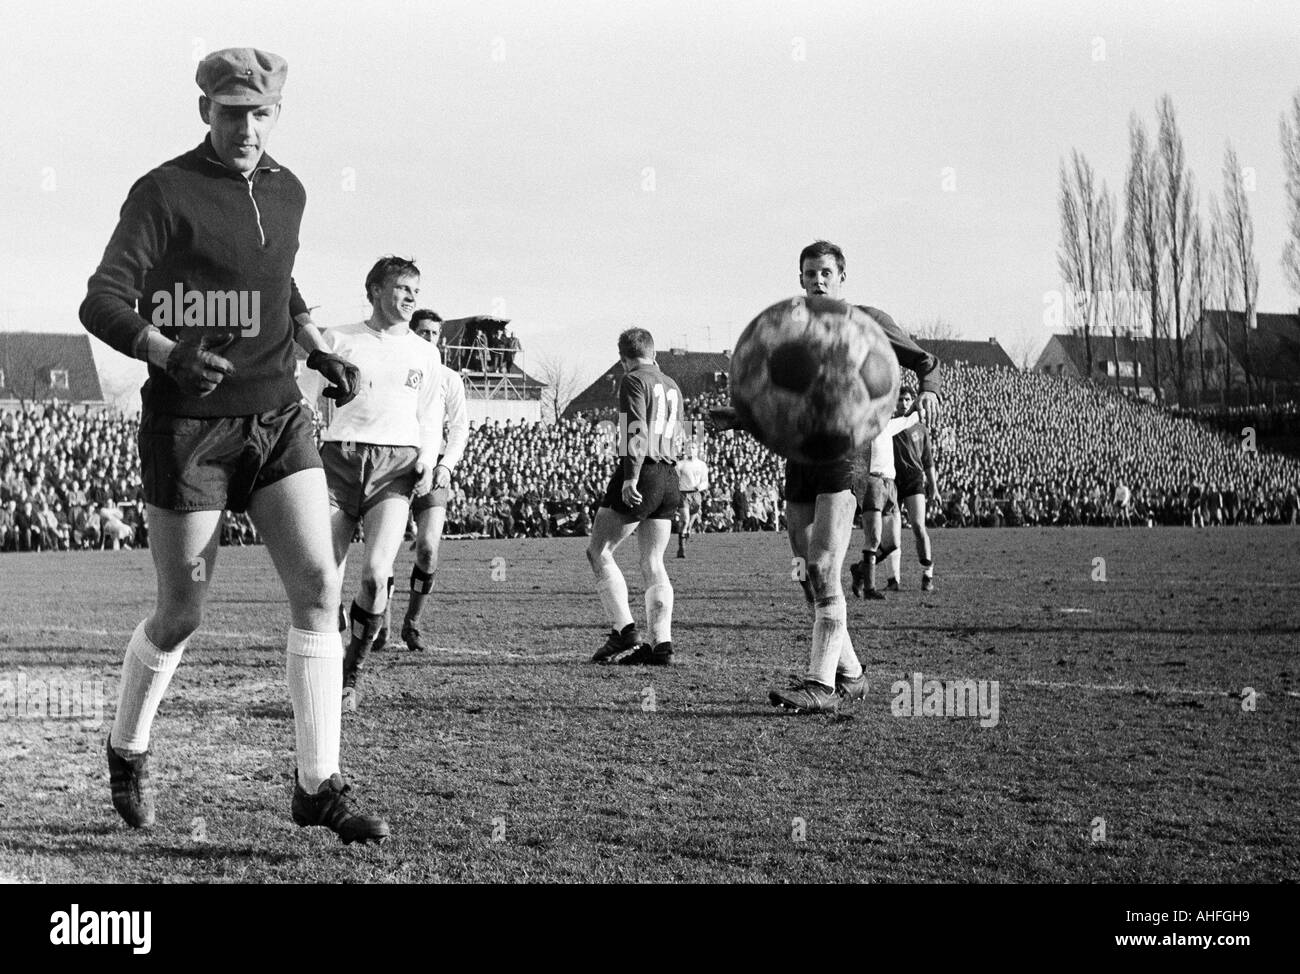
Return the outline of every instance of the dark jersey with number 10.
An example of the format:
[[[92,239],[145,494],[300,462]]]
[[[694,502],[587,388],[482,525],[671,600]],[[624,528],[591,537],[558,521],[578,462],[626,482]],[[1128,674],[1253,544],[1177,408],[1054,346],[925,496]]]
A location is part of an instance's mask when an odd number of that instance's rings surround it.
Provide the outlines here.
[[[626,373],[619,386],[619,441],[623,481],[637,482],[644,462],[675,463],[677,458],[675,442],[681,415],[682,399],[679,386],[653,364],[642,364]]]

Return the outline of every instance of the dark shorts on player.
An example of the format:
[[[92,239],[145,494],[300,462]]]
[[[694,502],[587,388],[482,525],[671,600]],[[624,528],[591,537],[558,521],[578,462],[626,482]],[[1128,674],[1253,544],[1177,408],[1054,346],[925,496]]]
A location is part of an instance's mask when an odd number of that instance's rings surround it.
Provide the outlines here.
[[[701,492],[697,490],[680,491],[680,504],[687,507],[688,513],[695,514],[700,513],[702,506]]]
[[[831,463],[812,465],[787,460],[786,469],[785,498],[788,503],[814,504],[819,494],[831,494],[853,489],[853,463],[849,458]]]
[[[600,506],[609,508],[629,519],[640,521],[648,519],[672,519],[680,506],[680,490],[674,464],[647,461],[642,466],[636,488],[642,496],[642,504],[631,508],[623,502],[621,495],[623,480],[622,465],[617,466]]]
[[[428,510],[435,508],[446,508],[448,504],[450,495],[450,484],[448,487],[431,489],[428,493],[413,498],[411,504],[411,513],[416,516]],[[439,465],[444,459],[440,456],[437,461]]]
[[[896,497],[902,499],[917,495],[924,495],[926,491],[926,485],[924,475],[905,474],[896,480]]]
[[[883,516],[893,513],[897,510],[898,496],[894,480],[875,474],[871,474],[866,477],[863,487],[860,503],[864,511],[879,511]]]
[[[148,504],[174,512],[222,511],[246,512],[251,497],[258,490],[303,470],[321,468],[322,462],[315,445],[310,413],[297,401],[282,408],[245,416],[200,418],[157,414],[147,408],[142,412],[138,439],[144,497]]]
[[[325,468],[330,505],[358,521],[383,499],[396,498],[409,501],[417,481],[415,468],[419,453],[416,447],[367,444],[350,441],[329,441],[322,444],[320,454]]]

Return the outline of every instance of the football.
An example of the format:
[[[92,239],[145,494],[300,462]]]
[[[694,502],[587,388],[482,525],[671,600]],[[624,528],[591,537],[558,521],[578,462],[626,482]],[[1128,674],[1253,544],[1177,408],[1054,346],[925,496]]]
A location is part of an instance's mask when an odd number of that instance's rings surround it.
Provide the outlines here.
[[[899,390],[901,369],[883,330],[865,310],[831,298],[796,296],[767,308],[748,325],[736,343],[730,370],[730,395],[739,420],[764,444],[782,456],[800,463],[828,463],[865,449],[893,414]]]

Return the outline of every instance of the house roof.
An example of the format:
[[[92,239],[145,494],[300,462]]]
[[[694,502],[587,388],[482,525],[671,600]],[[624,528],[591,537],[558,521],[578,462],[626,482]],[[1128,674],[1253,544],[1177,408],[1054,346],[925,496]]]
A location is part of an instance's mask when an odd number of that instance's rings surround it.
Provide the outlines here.
[[[977,367],[1014,369],[1015,365],[1012,359],[994,338],[987,341],[957,340],[915,340],[926,351],[936,356],[942,365],[960,361],[968,366]]]
[[[1097,332],[1092,335],[1092,345],[1094,364],[1112,360],[1115,353],[1115,343],[1118,343],[1119,362],[1141,361],[1144,367],[1142,379],[1149,379],[1152,368],[1152,339],[1144,337],[1123,337],[1113,338],[1110,333]],[[1084,335],[1075,333],[1054,334],[1049,341],[1049,347],[1054,342],[1060,347],[1081,375],[1087,375],[1087,360]],[[1173,339],[1161,338],[1159,342],[1162,365],[1172,361],[1176,353],[1176,346]],[[1039,363],[1048,352],[1046,347],[1039,357]]]
[[[673,348],[656,352],[656,363],[662,372],[676,383],[685,398],[725,390],[725,382],[720,385],[715,378],[717,373],[729,374],[731,359],[729,352],[694,352]],[[617,388],[623,373],[620,362],[616,361],[573,400],[565,410],[565,417],[577,412],[588,412],[617,407]]]
[[[1240,365],[1248,349],[1253,375],[1284,382],[1293,383],[1300,381],[1300,315],[1265,313],[1257,313],[1256,318],[1257,328],[1249,330],[1248,340],[1243,335],[1244,312],[1207,309],[1202,323],[1225,343],[1232,357]]]
[[[103,402],[103,394],[88,335],[84,333],[0,332],[0,399],[46,400],[55,399],[73,402]],[[55,384],[51,374],[67,372],[67,388]]]

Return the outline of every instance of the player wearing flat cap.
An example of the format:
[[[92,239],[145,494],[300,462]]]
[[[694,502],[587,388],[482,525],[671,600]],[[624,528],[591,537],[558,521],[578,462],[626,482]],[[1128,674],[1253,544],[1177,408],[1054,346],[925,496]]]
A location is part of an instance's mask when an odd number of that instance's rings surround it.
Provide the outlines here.
[[[266,143],[278,120],[287,63],[276,55],[248,48],[213,52],[198,65],[199,115],[210,130],[202,145],[152,170],[133,185],[79,312],[85,329],[115,349],[148,362],[138,441],[157,587],[156,608],[133,632],[125,652],[116,716],[106,745],[113,804],[128,826],[150,828],[156,816],[148,769],[151,724],[190,636],[199,628],[214,571],[223,509],[250,513],[287,591],[291,620],[287,638],[287,679],[294,712],[297,768],[291,811],[296,824],[328,827],[345,842],[383,840],[390,832],[384,819],[359,811],[339,768],[343,647],[333,619],[341,585],[331,546],[329,510],[324,474],[294,376],[294,340],[310,352],[306,363],[330,382],[329,395],[342,405],[355,396],[356,369],[326,348],[291,277],[306,194],[296,177],[266,154]]]

